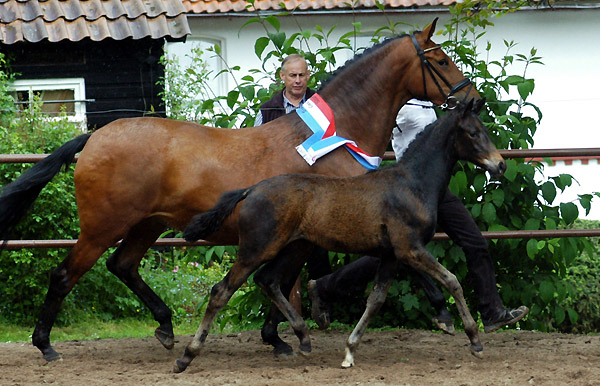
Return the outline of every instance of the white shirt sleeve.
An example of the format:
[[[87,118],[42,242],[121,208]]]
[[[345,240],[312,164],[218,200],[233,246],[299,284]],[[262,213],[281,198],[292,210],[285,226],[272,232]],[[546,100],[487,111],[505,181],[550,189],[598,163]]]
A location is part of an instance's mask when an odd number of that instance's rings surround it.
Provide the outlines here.
[[[259,110],[257,115],[256,116],[254,124],[255,127],[258,126],[262,125],[263,119],[262,113],[261,110]]]
[[[437,118],[432,102],[428,102],[411,99],[406,105],[401,108],[397,116],[396,121],[397,127],[393,129],[392,142],[392,146],[397,160],[399,160],[408,146],[414,139],[426,126],[435,121]]]

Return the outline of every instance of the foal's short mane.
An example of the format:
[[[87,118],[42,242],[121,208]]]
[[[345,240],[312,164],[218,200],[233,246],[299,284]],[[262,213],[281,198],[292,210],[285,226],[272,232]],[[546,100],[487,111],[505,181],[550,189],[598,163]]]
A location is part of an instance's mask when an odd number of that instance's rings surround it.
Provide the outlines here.
[[[344,65],[338,68],[325,80],[321,84],[318,90],[318,92],[322,91],[338,74],[344,71],[344,70],[355,62],[388,44],[396,40],[410,35],[407,34],[404,34],[397,36],[385,39],[385,40],[374,45],[366,49],[361,53],[346,61]]]

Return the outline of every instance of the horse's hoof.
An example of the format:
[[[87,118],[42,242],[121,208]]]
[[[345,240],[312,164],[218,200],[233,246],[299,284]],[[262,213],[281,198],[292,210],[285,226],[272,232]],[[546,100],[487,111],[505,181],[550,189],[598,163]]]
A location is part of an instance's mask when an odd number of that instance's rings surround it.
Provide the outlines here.
[[[479,359],[483,359],[483,348],[480,343],[479,345],[471,345],[470,350],[471,354],[477,358]]]
[[[171,332],[166,332],[159,327],[155,331],[155,336],[159,341],[166,349],[171,350],[174,346],[174,334]]]
[[[305,356],[306,356],[311,353],[312,349],[310,343],[308,344],[300,344],[299,347],[300,353]]]
[[[186,370],[187,366],[188,365],[185,365],[178,359],[175,364],[173,368],[173,372],[176,373],[181,373]]]
[[[48,362],[52,362],[62,360],[62,355],[54,350],[52,349],[50,349],[52,350],[45,354],[43,354],[43,359],[47,361]]]
[[[341,365],[341,367],[345,369],[346,368],[350,368],[354,366],[354,363],[346,360],[344,360]]]
[[[438,317],[434,317],[433,319],[432,317],[432,322],[443,332],[449,335],[455,335],[455,328],[452,320],[444,320]]]
[[[296,356],[295,352],[293,351],[292,347],[287,344],[282,344],[274,347],[273,351],[273,355],[276,357],[281,358],[292,358]]]

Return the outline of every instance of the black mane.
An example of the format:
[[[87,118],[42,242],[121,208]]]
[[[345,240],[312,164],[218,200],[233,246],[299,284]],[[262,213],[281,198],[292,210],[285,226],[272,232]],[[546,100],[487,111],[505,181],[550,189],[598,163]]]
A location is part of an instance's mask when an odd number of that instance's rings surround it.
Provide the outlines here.
[[[361,53],[346,61],[343,66],[339,67],[335,71],[331,73],[329,77],[322,82],[317,91],[318,92],[322,91],[337,75],[343,71],[349,66],[363,57],[368,55],[382,47],[396,40],[410,35],[406,34],[403,34],[395,37],[388,38],[366,49]]]

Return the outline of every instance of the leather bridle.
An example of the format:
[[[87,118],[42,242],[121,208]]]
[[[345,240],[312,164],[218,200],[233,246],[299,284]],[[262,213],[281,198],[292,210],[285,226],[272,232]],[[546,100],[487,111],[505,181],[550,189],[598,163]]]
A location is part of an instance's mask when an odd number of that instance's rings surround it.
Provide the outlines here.
[[[410,36],[420,58],[422,71],[424,94],[427,100],[429,98],[427,92],[427,84],[425,71],[427,70],[441,94],[446,96],[446,101],[439,107],[446,109],[451,109],[455,108],[458,101],[454,94],[467,86],[470,86],[462,101],[463,103],[465,101],[473,86],[472,82],[469,78],[465,78],[454,86],[432,65],[425,55],[426,52],[432,51],[438,49],[442,49],[439,45],[422,50],[414,34],[411,34]],[[438,79],[439,78],[450,90],[448,94],[445,93]]]

